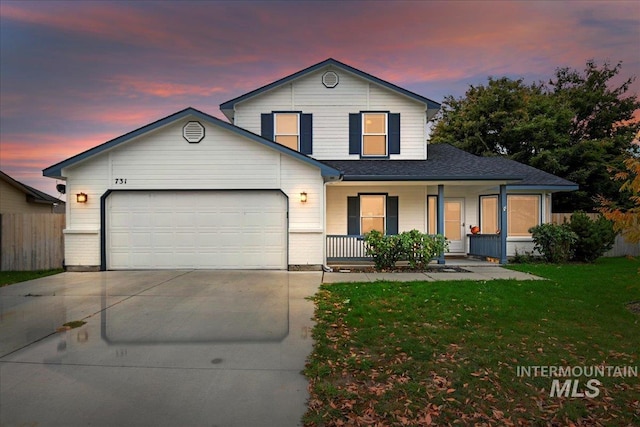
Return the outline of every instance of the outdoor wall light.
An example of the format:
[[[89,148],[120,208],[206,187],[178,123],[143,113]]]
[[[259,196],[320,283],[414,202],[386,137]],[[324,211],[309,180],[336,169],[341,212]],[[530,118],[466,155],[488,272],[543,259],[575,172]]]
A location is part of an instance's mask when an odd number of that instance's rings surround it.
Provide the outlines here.
[[[305,203],[306,203],[308,199],[307,194],[306,192],[302,192],[301,194],[300,192],[300,202]]]
[[[76,194],[76,199],[77,203],[86,203],[88,199],[88,198],[87,194],[81,192],[81,193]]]

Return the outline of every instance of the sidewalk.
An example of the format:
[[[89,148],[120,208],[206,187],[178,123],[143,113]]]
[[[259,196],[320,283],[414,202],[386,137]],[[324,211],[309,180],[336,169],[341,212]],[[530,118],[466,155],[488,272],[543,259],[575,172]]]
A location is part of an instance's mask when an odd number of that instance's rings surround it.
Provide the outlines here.
[[[395,273],[359,272],[325,272],[323,276],[323,283],[365,282],[388,281],[408,282],[413,281],[432,281],[465,280],[482,281],[498,279],[527,280],[546,280],[546,279],[527,273],[509,270],[499,266],[468,266],[460,267],[469,272],[457,272],[455,271],[447,272],[447,267],[441,267],[442,271],[438,272],[431,271],[425,272],[399,272]]]

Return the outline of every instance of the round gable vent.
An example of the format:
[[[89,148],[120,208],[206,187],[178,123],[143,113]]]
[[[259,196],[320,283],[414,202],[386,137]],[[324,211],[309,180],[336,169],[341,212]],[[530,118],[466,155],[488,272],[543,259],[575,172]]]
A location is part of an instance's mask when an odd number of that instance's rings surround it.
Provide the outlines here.
[[[183,135],[184,139],[190,143],[199,143],[203,139],[205,135],[205,131],[203,126],[199,122],[195,121],[187,122],[183,128]]]
[[[337,86],[339,82],[339,78],[336,72],[332,71],[328,71],[323,74],[322,78],[322,82],[325,87],[329,88],[333,88]]]

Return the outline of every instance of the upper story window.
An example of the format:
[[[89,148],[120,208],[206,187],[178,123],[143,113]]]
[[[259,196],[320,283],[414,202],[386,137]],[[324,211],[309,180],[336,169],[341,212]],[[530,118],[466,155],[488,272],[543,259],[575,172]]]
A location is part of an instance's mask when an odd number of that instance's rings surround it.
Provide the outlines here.
[[[387,156],[387,113],[362,113],[362,127],[363,131],[362,136],[362,156]]]
[[[313,139],[312,135],[313,127],[312,114],[308,114],[300,112],[293,112],[286,111],[261,114],[261,136],[304,154],[309,155],[313,154]]]
[[[274,140],[280,144],[297,151],[299,150],[299,114],[295,113],[274,113]]]
[[[387,112],[360,112],[360,113],[349,113],[349,154],[357,154],[364,158],[370,157],[387,158],[391,155],[396,154],[400,154],[400,114]]]

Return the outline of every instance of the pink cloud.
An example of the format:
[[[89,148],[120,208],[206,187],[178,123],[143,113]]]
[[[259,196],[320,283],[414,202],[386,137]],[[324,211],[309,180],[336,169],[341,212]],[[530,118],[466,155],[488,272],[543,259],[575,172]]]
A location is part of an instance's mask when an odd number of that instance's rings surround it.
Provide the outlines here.
[[[163,98],[191,96],[208,96],[225,91],[223,87],[210,86],[199,84],[186,84],[161,81],[154,81],[140,77],[132,76],[119,76],[106,80],[107,83],[116,87],[120,93],[126,96],[134,96],[137,94],[150,95]]]

